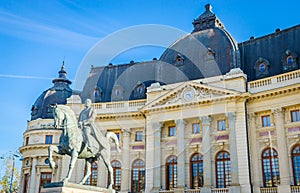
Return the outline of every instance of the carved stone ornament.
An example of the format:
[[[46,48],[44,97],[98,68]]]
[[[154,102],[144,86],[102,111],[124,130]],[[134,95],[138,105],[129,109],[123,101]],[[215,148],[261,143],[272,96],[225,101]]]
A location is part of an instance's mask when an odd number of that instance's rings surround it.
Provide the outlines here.
[[[178,66],[183,66],[184,64],[184,58],[181,54],[177,54],[174,64],[176,65],[174,66],[180,67]]]
[[[286,50],[282,57],[281,61],[282,63],[282,68],[283,72],[286,72],[294,70],[298,68],[297,58],[297,54],[288,49],[289,50]]]
[[[256,73],[254,74],[256,74],[256,78],[261,78],[265,77],[269,75],[269,71],[270,65],[269,61],[265,59],[260,57],[256,62],[254,66],[254,69]]]
[[[119,85],[115,85],[112,92],[112,100],[114,101],[118,101],[123,100],[124,92],[124,91],[123,87]]]

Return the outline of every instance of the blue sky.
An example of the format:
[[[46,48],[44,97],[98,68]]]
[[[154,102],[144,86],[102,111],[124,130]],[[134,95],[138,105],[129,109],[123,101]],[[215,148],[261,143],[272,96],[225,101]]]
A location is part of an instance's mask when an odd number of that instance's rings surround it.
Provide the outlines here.
[[[203,12],[205,4],[211,3],[214,11],[224,24],[226,28],[239,43],[248,39],[252,36],[257,37],[273,33],[276,28],[284,29],[295,25],[300,24],[300,17],[299,10],[300,2],[296,0],[290,1],[261,1],[255,0],[251,1],[231,0],[150,0],[92,0],[88,1],[70,0],[61,1],[55,0],[1,0],[0,8],[0,108],[0,156],[10,151],[14,151],[20,147],[23,140],[22,135],[26,128],[27,122],[30,118],[30,110],[37,97],[45,90],[52,86],[51,80],[57,76],[63,60],[65,61],[69,79],[74,80],[81,61],[94,44],[116,31],[133,26],[147,24],[158,24],[171,26],[182,30],[188,33],[193,30],[192,21]],[[136,49],[130,50],[114,59],[112,63],[125,63],[131,60],[140,61],[150,60],[155,57],[159,58],[163,48],[150,47],[146,49]],[[100,62],[96,65],[107,65]]]

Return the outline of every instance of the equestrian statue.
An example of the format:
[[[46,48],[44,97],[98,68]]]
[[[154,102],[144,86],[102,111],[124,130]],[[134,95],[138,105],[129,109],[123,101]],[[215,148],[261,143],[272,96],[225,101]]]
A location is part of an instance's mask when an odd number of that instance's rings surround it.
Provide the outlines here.
[[[107,188],[112,190],[113,184],[114,183],[113,176],[113,169],[110,163],[110,153],[111,147],[109,142],[111,138],[114,143],[118,152],[120,152],[119,146],[119,142],[118,138],[116,134],[112,132],[107,132],[105,136],[94,124],[95,113],[91,105],[91,100],[87,99],[85,103],[85,107],[80,114],[78,122],[77,122],[75,114],[70,107],[63,105],[53,105],[54,128],[58,129],[62,129],[62,133],[60,137],[59,144],[58,146],[50,145],[48,149],[49,165],[53,170],[56,166],[56,165],[53,159],[53,152],[62,155],[68,154],[71,158],[67,175],[63,180],[64,183],[67,183],[70,178],[75,165],[77,159],[85,159],[85,167],[86,172],[84,176],[80,182],[80,184],[84,184],[89,177],[91,173],[91,164],[95,161],[102,159],[108,171],[110,182]]]

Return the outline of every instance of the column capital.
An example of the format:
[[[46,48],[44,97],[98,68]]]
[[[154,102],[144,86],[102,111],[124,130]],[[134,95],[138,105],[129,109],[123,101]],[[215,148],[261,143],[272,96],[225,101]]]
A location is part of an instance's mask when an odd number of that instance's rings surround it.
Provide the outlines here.
[[[236,112],[229,112],[225,113],[226,116],[228,120],[236,120]]]
[[[203,116],[199,117],[200,121],[201,119],[202,125],[209,125],[211,121],[211,117],[209,116]]]
[[[154,122],[153,124],[152,122],[152,127],[154,132],[161,132],[161,131],[163,124],[162,122]]]
[[[122,128],[122,134],[124,137],[128,137],[130,134],[130,128]]]
[[[278,118],[283,116],[284,110],[283,108],[279,107],[280,108],[275,108],[271,110],[274,116],[274,117]]]
[[[186,121],[183,119],[179,119],[175,120],[176,127],[177,126],[179,126],[186,125]]]

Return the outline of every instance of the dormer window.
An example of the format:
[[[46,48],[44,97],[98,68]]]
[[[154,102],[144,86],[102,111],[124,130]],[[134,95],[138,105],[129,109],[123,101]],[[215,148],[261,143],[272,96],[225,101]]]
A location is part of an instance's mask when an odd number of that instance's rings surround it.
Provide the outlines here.
[[[256,73],[256,77],[258,78],[262,78],[268,76],[269,74],[270,63],[265,59],[260,57],[256,62],[254,66],[254,69]]]
[[[289,66],[293,64],[294,62],[294,58],[292,56],[288,56],[286,59],[287,66],[288,64]]]
[[[297,59],[297,54],[288,49],[288,51],[287,49],[282,57],[282,64],[283,72],[286,72],[294,70],[298,68]]]
[[[175,66],[183,66],[184,64],[184,59],[182,55],[178,54],[177,55],[175,61]]]
[[[102,97],[103,93],[101,89],[97,87],[93,90],[92,98],[93,98],[95,102],[101,102],[102,101]]]

